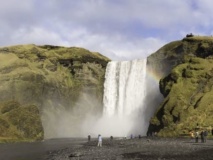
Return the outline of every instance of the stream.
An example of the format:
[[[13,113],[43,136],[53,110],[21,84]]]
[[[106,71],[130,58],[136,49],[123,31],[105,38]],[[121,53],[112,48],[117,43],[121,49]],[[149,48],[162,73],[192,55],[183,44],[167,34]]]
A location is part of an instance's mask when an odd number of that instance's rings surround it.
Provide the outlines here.
[[[46,156],[50,153],[55,150],[59,150],[65,148],[71,147],[80,146],[87,141],[87,139],[79,138],[59,138],[57,139],[48,139],[41,142],[28,142],[14,143],[10,143],[0,144],[0,160],[44,160]]]

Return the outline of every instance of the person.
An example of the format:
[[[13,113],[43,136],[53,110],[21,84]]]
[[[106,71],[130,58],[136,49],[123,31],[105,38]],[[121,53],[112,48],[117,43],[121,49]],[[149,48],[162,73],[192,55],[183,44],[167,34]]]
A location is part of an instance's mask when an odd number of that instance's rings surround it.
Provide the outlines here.
[[[191,139],[194,139],[194,135],[193,131],[190,131],[190,135]]]
[[[89,136],[88,134],[88,142],[90,142],[91,138],[90,134]]]
[[[197,130],[195,133],[195,142],[198,143],[199,136],[199,132]]]
[[[113,136],[110,136],[110,140],[112,141],[113,140]]]
[[[154,132],[153,133],[152,131],[151,136],[154,136]]]
[[[204,142],[205,144],[207,139],[208,133],[208,131],[206,129],[203,134],[204,134]]]
[[[102,138],[100,134],[98,136],[98,147],[102,147]]]
[[[200,134],[201,138],[201,142],[204,143],[204,131],[202,130]]]

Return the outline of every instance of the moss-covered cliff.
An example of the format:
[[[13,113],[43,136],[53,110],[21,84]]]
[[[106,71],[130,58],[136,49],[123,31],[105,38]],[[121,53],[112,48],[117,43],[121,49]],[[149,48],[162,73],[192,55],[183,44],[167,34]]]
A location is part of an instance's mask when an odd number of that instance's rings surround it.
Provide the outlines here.
[[[92,110],[101,111],[103,90],[103,84],[106,65],[109,59],[96,52],[91,52],[83,48],[71,47],[63,47],[47,45],[43,46],[29,45],[17,45],[19,46],[4,47],[0,49],[0,102],[2,103],[10,101],[17,101],[22,106],[37,106],[40,112],[44,128],[48,127],[48,131],[45,132],[47,138],[49,133],[54,134],[51,129],[51,125],[48,122],[48,117],[43,115],[50,109],[55,111],[60,107],[66,110],[68,110],[75,106],[81,107],[83,101],[87,103],[87,110]],[[79,96],[81,99],[81,103],[79,100]],[[8,118],[4,118],[5,122]],[[52,123],[53,127],[55,127]]]
[[[186,55],[193,55],[198,57],[205,58],[211,55],[212,55],[213,47],[213,37],[203,36],[195,36],[191,37],[186,37],[181,40],[174,41],[167,44],[154,53],[149,56],[147,61],[149,69],[153,70],[154,74],[158,75],[161,78],[167,76],[171,71],[171,69],[179,64],[183,63],[185,54]]]
[[[163,136],[178,136],[184,134],[188,134],[191,130],[200,129],[202,128],[211,130],[213,126],[213,87],[213,37],[198,37],[194,36],[196,37],[185,38],[181,41],[172,42],[163,47],[156,53],[151,57],[157,57],[161,55],[163,58],[156,63],[161,63],[162,68],[166,67],[165,72],[161,72],[165,77],[160,80],[160,90],[164,97],[164,99],[151,121],[149,132],[159,132],[158,135]]]
[[[42,140],[44,135],[42,124],[38,108],[37,107],[33,105],[21,106],[18,102],[14,101],[9,101],[0,104],[0,142],[6,142],[23,141],[27,141]]]

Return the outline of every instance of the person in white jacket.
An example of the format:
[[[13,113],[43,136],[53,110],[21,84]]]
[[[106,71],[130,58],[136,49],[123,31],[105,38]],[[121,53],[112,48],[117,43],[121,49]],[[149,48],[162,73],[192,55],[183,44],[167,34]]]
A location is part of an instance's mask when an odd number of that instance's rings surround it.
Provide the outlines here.
[[[98,136],[98,147],[102,147],[102,138],[100,134]]]

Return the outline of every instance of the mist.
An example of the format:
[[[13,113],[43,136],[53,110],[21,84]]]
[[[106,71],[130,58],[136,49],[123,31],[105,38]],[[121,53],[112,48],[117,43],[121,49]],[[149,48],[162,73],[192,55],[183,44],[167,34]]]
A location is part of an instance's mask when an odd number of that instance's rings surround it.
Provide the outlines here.
[[[42,122],[44,130],[44,135],[45,139],[53,138],[72,137],[85,137],[88,133],[88,129],[92,127],[93,123],[99,118],[101,117],[102,113],[102,107],[95,96],[92,94],[90,94],[82,92],[82,94],[80,94],[79,98],[76,103],[75,106],[64,106],[62,102],[55,103],[48,104],[50,103],[46,103],[42,110],[41,115]],[[90,122],[90,125],[88,126],[85,125],[85,122]]]
[[[82,98],[80,98],[77,105],[71,108],[67,108],[60,105],[58,106],[51,106],[45,107],[42,113],[42,119],[44,130],[45,135],[45,139],[53,138],[72,137],[86,137],[89,135],[96,138],[99,133],[104,137],[114,136],[115,137],[127,137],[131,134],[141,134],[141,129],[143,125],[141,125],[140,129],[135,127],[136,123],[141,121],[142,117],[139,116],[137,117],[129,115],[124,117],[121,117],[117,115],[111,116],[104,116],[102,112],[99,108],[103,108],[103,106],[98,106],[95,110],[91,108],[91,103],[94,102],[94,107],[96,104],[94,99],[90,99],[90,105],[84,105],[86,101],[82,101]],[[89,97],[91,95],[83,95]]]
[[[120,81],[109,81],[109,87],[105,83],[105,88],[104,92],[106,92],[106,88],[111,87],[113,96],[109,90],[109,95],[107,101],[108,105],[103,101],[104,104],[100,104],[95,95],[87,92],[83,90],[75,106],[63,106],[60,102],[53,104],[46,104],[42,111],[42,121],[44,129],[45,137],[46,139],[51,138],[74,137],[86,137],[89,135],[96,137],[100,134],[104,137],[130,137],[130,135],[137,136],[139,135],[144,136],[147,134],[147,130],[149,126],[150,119],[154,114],[158,106],[162,102],[163,98],[159,91],[159,81],[158,81],[145,72],[142,78],[145,77],[145,82],[140,82],[136,81],[141,77],[134,78],[132,79],[127,76],[122,76],[120,74]],[[123,86],[114,86],[121,82]],[[124,77],[129,81],[124,83]],[[125,89],[128,93],[124,94],[122,93]],[[117,80],[118,73],[115,73],[115,77]],[[120,87],[121,87],[120,94],[118,91]],[[113,75],[110,75],[111,80],[112,79]],[[136,72],[141,72],[141,69]],[[124,88],[128,86],[131,88]],[[115,102],[110,101],[114,99]],[[135,67],[129,67],[132,69]],[[137,73],[133,75],[138,75]],[[115,90],[117,93],[116,95]]]

